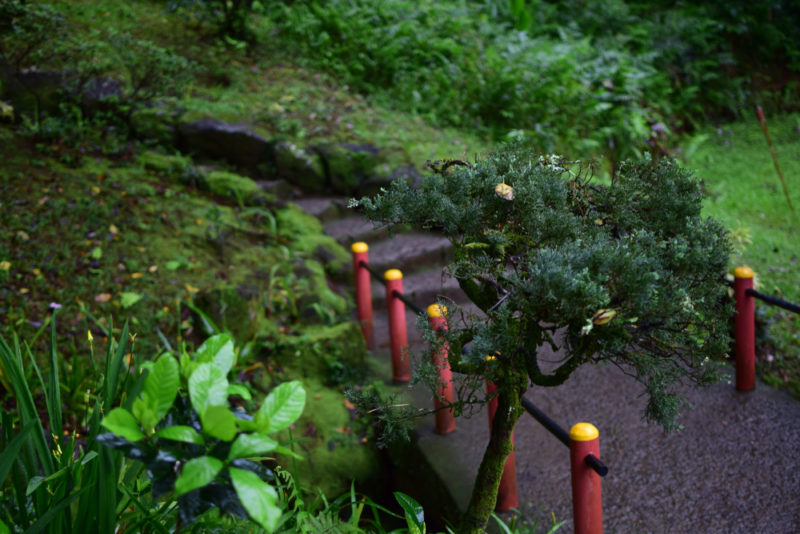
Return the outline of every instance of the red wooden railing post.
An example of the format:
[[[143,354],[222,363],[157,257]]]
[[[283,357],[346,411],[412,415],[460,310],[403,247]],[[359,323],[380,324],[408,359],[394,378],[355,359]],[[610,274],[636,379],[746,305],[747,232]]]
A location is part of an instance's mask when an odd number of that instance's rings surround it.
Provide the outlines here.
[[[747,295],[747,289],[752,289],[754,273],[752,269],[746,266],[741,266],[734,270],[734,293],[736,304],[735,329],[736,361],[736,389],[743,391],[753,390],[755,386],[755,331],[754,300],[752,296]]]
[[[374,349],[373,316],[370,273],[362,264],[369,264],[367,243],[361,242],[352,243],[351,249],[353,256],[353,260],[355,279],[355,290],[358,318],[366,343],[368,349]]]
[[[513,450],[508,457],[505,464],[498,492],[496,507],[496,511],[505,512],[510,511],[514,509],[518,509],[519,505],[516,476],[515,458],[515,454]],[[496,397],[489,402],[488,410],[489,414],[490,430],[491,431],[492,424],[497,408],[498,402]],[[491,395],[497,390],[497,386],[492,382],[487,379],[487,394]],[[512,434],[512,446],[513,448],[513,432]]]
[[[388,308],[389,331],[390,335],[393,373],[393,381],[397,383],[410,382],[410,364],[408,354],[408,347],[406,323],[405,304],[394,295],[395,291],[402,294],[403,290],[402,277],[402,272],[396,269],[392,269],[385,272],[386,290],[386,300]]]
[[[584,461],[590,453],[599,459],[599,432],[594,425],[587,423],[576,423],[569,432],[574,524],[574,534],[603,534],[602,513],[601,477]]]
[[[432,351],[431,356],[432,362],[439,374],[439,383],[434,401],[435,410],[435,431],[439,434],[447,434],[457,429],[452,408],[440,409],[443,405],[453,404],[454,394],[451,370],[448,359],[448,346],[446,342],[441,348]],[[429,325],[435,330],[447,330],[447,308],[439,304],[432,304],[427,309]]]

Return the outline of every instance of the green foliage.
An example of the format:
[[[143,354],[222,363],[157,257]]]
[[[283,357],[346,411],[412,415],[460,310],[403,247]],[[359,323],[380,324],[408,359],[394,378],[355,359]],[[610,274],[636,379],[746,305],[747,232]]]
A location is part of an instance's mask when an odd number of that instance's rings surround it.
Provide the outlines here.
[[[27,67],[38,63],[51,57],[52,51],[48,44],[63,38],[66,27],[65,18],[56,11],[49,4],[31,3],[20,0],[9,0],[0,4],[0,66],[4,62],[18,72]]]
[[[523,146],[516,144],[475,163],[446,166],[424,179],[417,190],[400,180],[376,197],[355,201],[371,219],[392,225],[410,224],[419,229],[434,229],[446,235],[454,245],[454,260],[447,268],[484,316],[466,318],[462,324],[451,318],[444,339],[449,345],[449,359],[454,372],[487,378],[499,386],[497,412],[506,416],[495,420],[470,503],[458,527],[465,532],[482,532],[493,508],[503,463],[512,448],[511,431],[522,411],[519,400],[529,385],[558,386],[583,363],[612,362],[625,368],[645,386],[650,397],[644,415],[672,431],[682,402],[674,389],[685,377],[703,385],[716,378],[714,361],[725,355],[728,345],[727,319],[730,311],[723,279],[730,247],[726,232],[715,221],[700,217],[701,192],[691,173],[669,161],[622,164],[607,186],[591,183],[591,171],[557,156],[538,156]],[[566,353],[555,370],[541,369],[538,349],[546,343]],[[456,406],[474,402],[473,394],[460,394]],[[450,318],[459,317],[459,310],[451,305]]]
[[[201,513],[216,505],[223,513],[243,517],[249,517],[268,531],[275,530],[281,514],[276,490],[265,481],[273,475],[257,462],[269,453],[293,454],[267,435],[287,427],[301,415],[305,404],[305,392],[298,382],[283,383],[270,392],[253,418],[240,410],[233,413],[229,407],[229,395],[249,395],[246,391],[229,383],[227,377],[235,358],[232,338],[224,333],[207,339],[193,357],[183,352],[179,362],[171,353],[164,354],[150,366],[142,389],[133,402],[132,412],[123,407],[114,408],[101,422],[111,433],[100,436],[100,441],[144,463],[153,482],[153,496],[158,497],[172,491],[172,499],[177,499],[182,520],[191,522]]]
[[[20,531],[59,533],[82,532],[110,532],[128,516],[127,507],[136,500],[136,488],[130,484],[130,472],[121,464],[121,455],[102,446],[98,440],[102,411],[124,396],[124,390],[137,387],[130,373],[123,373],[123,357],[129,349],[127,323],[122,331],[119,343],[112,341],[107,344],[106,373],[88,384],[85,414],[69,414],[82,418],[87,428],[85,436],[67,425],[61,410],[63,382],[59,379],[58,362],[61,358],[56,347],[56,329],[54,319],[51,323],[51,336],[49,366],[45,379],[28,345],[14,335],[10,343],[0,336],[0,376],[6,376],[16,401],[16,409],[12,411],[2,410],[0,445],[0,507],[0,528],[4,522]],[[43,392],[47,413],[41,418],[34,392]]]
[[[523,370],[535,385],[558,385],[581,363],[609,360],[630,367],[640,380],[650,386],[653,396],[647,413],[670,429],[674,424],[674,413],[656,408],[670,399],[669,386],[686,372],[699,381],[706,381],[711,370],[706,362],[724,355],[727,346],[725,289],[721,282],[727,266],[728,243],[726,232],[713,220],[700,218],[701,191],[689,172],[669,162],[624,165],[608,186],[593,185],[587,172],[556,156],[537,156],[518,146],[499,152],[471,166],[452,167],[444,175],[429,176],[416,191],[398,181],[384,194],[359,201],[370,218],[392,224],[408,224],[443,231],[455,245],[455,259],[449,268],[469,297],[488,315],[488,320],[467,325],[459,331],[451,327],[450,342],[458,355],[468,339],[472,345],[468,354],[460,353],[465,370],[499,379],[509,372]],[[540,371],[535,349],[545,343],[564,346],[570,358],[552,375]],[[501,182],[513,188],[513,200],[501,197],[495,189]],[[485,362],[485,355],[500,353],[496,361]],[[551,333],[563,327],[563,341]]]

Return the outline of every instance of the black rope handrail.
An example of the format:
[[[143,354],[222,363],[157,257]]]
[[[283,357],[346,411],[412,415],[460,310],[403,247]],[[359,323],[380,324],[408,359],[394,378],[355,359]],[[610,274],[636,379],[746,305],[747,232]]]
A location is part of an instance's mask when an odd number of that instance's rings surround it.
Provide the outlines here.
[[[546,414],[540,410],[529,400],[523,397],[521,403],[528,413],[542,425],[547,430],[566,446],[569,447],[571,442],[568,432],[561,427]],[[594,470],[597,474],[603,477],[608,473],[608,468],[600,459],[590,453],[584,460],[587,466]]]
[[[426,314],[425,310],[418,306],[404,295],[395,289],[392,294],[392,295],[400,300],[413,310],[418,314]]]
[[[745,294],[761,300],[769,304],[800,314],[800,305],[794,304],[773,296],[768,295],[751,288],[745,290]]]
[[[373,268],[366,262],[362,260],[359,262],[359,266],[363,267],[379,282],[386,287],[386,282],[379,272],[378,272]]]

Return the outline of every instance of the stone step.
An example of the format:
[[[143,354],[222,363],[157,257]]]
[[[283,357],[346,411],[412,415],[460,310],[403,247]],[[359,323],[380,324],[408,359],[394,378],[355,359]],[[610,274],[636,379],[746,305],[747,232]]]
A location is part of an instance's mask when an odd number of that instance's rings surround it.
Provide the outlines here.
[[[444,274],[441,267],[438,266],[414,272],[403,277],[403,294],[424,309],[429,305],[434,303],[439,299],[452,300],[460,304],[467,301],[467,297],[461,290],[457,281],[453,278]],[[380,282],[373,280],[372,288],[373,306],[384,306],[386,299],[385,287]]]
[[[326,234],[334,238],[340,243],[347,248],[354,242],[363,241],[368,243],[375,242],[386,239],[389,235],[387,227],[380,227],[360,216],[354,216],[341,219],[336,219],[324,224],[324,230]]]
[[[347,199],[340,197],[305,197],[292,200],[292,202],[308,213],[320,219],[323,223],[333,221],[342,217],[348,215],[347,204]]]
[[[393,268],[400,269],[406,275],[421,268],[435,266],[441,267],[452,259],[452,247],[450,242],[446,237],[428,233],[409,233],[400,234],[370,246],[369,253],[370,265],[380,272]]]

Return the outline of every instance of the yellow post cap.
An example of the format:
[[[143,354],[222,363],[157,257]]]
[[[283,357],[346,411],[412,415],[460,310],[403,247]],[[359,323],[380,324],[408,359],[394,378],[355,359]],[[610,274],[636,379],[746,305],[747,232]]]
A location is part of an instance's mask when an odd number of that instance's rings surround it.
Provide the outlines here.
[[[572,441],[591,441],[599,437],[599,431],[594,425],[585,422],[581,422],[576,424],[570,429],[569,436]]]
[[[444,317],[447,313],[447,307],[443,305],[439,304],[432,304],[427,307],[427,314],[431,317]]]
[[[396,269],[390,269],[385,272],[384,276],[387,281],[391,280],[395,280],[402,279],[403,277],[402,273],[400,270]]]
[[[368,245],[364,242],[356,242],[351,245],[351,251],[354,253],[360,253],[367,252],[368,250]]]
[[[746,266],[740,266],[734,270],[734,274],[735,278],[754,278],[754,271],[750,267]]]

